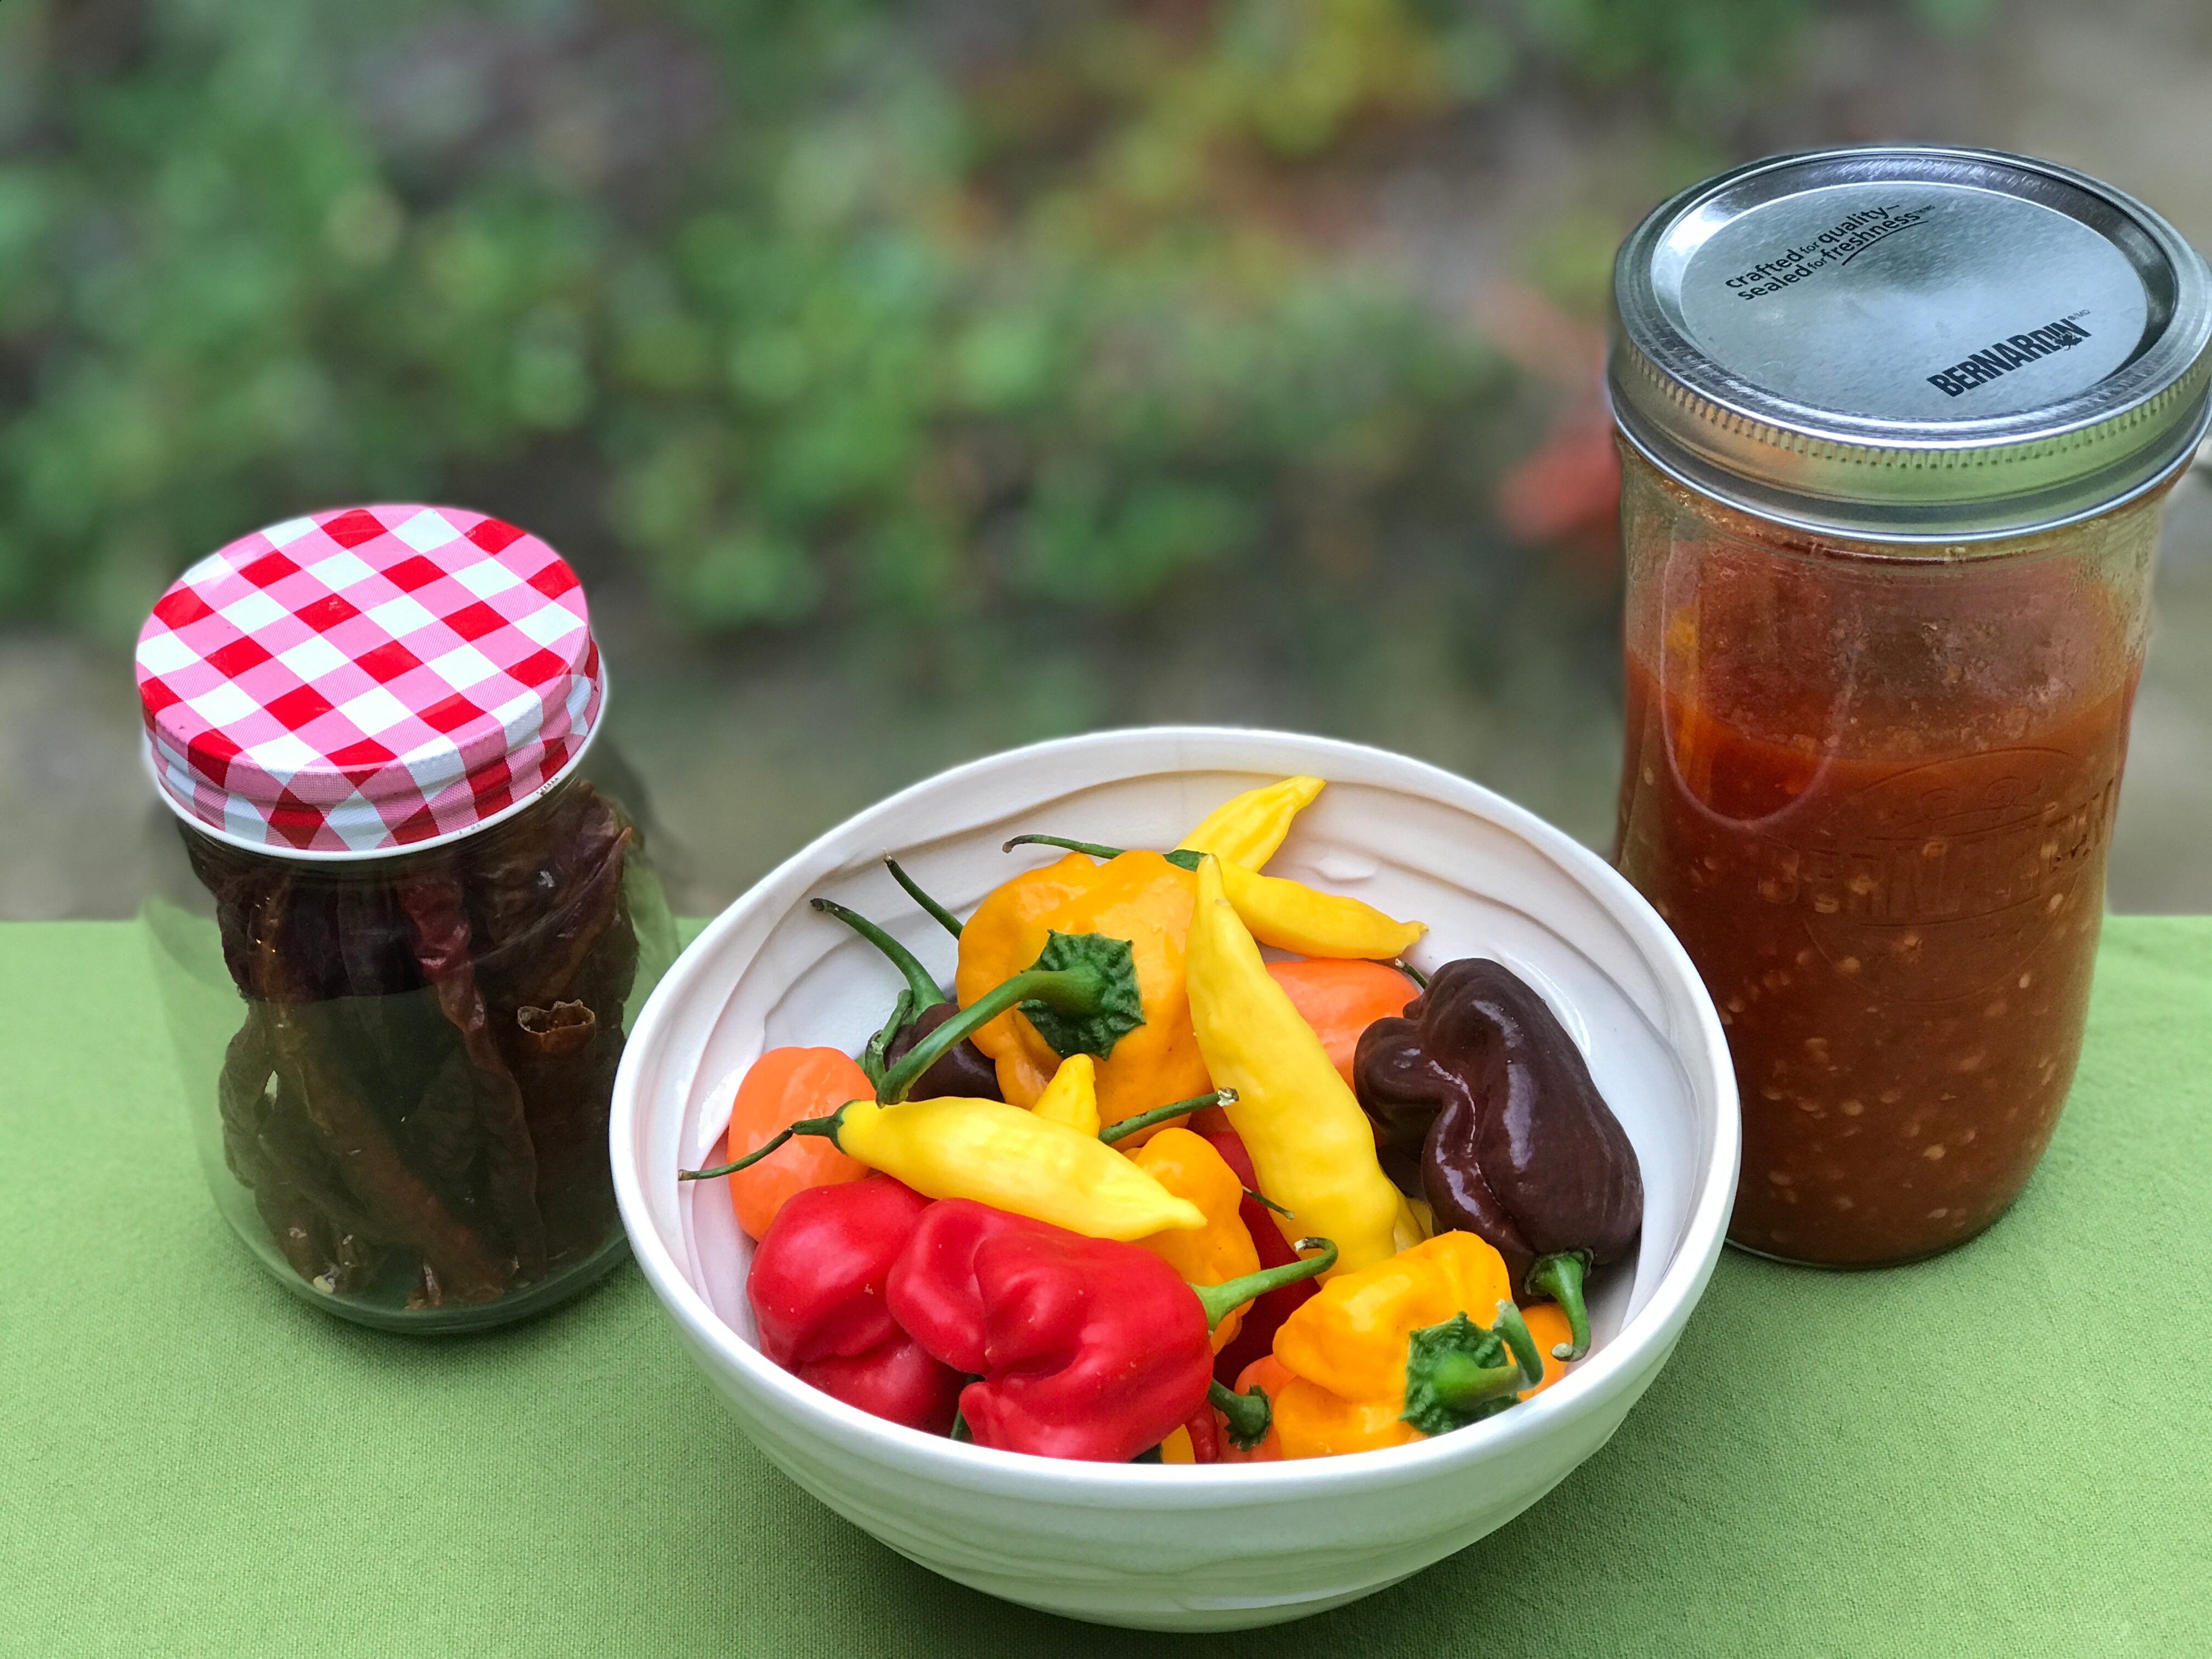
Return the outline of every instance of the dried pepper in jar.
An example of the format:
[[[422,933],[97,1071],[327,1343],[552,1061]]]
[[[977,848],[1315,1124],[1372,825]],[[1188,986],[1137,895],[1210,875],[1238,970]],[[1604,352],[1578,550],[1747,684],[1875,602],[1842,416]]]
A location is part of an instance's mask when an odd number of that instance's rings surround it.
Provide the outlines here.
[[[507,1318],[578,1289],[622,1251],[606,1146],[608,1104],[630,1006],[672,953],[672,929],[632,815],[596,785],[620,768],[595,742],[605,678],[578,580],[551,548],[510,526],[461,509],[386,506],[321,514],[256,532],[195,565],[159,600],[140,637],[137,665],[153,772],[184,852],[168,894],[149,902],[165,988],[207,983],[198,962],[218,953],[236,1002],[219,1067],[200,1060],[211,1004],[203,990],[170,995],[188,1090],[212,1092],[216,1197],[241,1235],[295,1288],[366,1322],[433,1329]]]

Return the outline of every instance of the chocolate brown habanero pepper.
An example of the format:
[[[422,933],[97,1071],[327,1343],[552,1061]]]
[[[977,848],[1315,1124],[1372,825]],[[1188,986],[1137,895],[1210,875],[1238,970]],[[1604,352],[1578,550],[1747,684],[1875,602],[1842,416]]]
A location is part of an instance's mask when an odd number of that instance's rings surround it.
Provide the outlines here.
[[[1580,1358],[1590,1343],[1582,1282],[1587,1271],[1617,1261],[1635,1248],[1641,1232],[1643,1190],[1638,1158],[1621,1126],[1598,1092],[1579,1049],[1540,995],[1495,960],[1468,958],[1445,964],[1403,1015],[1374,1021],[1361,1036],[1354,1061],[1355,1091],[1388,1149],[1418,1152],[1421,1182],[1438,1228],[1470,1231],[1496,1247],[1508,1266],[1516,1296],[1551,1297],[1567,1315],[1574,1340],[1563,1358]]]

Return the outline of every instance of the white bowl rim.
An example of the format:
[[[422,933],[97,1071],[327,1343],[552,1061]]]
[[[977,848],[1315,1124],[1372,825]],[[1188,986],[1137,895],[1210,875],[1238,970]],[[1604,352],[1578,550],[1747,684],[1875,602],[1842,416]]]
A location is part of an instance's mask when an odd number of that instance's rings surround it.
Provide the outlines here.
[[[634,1255],[653,1291],[688,1336],[792,1414],[818,1419],[861,1460],[975,1493],[1059,1502],[1175,1509],[1327,1498],[1338,1490],[1426,1482],[1456,1464],[1482,1462],[1546,1434],[1555,1425],[1601,1410],[1618,1387],[1666,1358],[1717,1261],[1731,1208],[1741,1146],[1735,1080],[1717,1012],[1685,950],[1648,902],[1605,860],[1559,829],[1483,786],[1412,757],[1346,740],[1255,727],[1171,725],[1109,728],[995,752],[921,779],[824,832],[755,883],[698,934],[655,988],[630,1033],[614,1086],[609,1130],[616,1197]],[[1469,1427],[1400,1447],[1320,1458],[1176,1467],[1171,1477],[1155,1466],[1079,1462],[997,1450],[931,1435],[876,1417],[812,1388],[772,1362],[726,1324],[691,1284],[652,1224],[634,1151],[641,1106],[632,1055],[647,1049],[713,952],[707,948],[736,928],[758,895],[820,856],[864,820],[894,818],[912,797],[1014,764],[1124,745],[1133,739],[1213,746],[1273,743],[1300,748],[1320,760],[1379,760],[1414,773],[1445,802],[1466,806],[1524,837],[1590,889],[1657,968],[1671,969],[1695,1014],[1704,1055],[1677,1051],[1694,1088],[1703,1076],[1721,1109],[1679,1247],[1647,1301],[1614,1337],[1533,1401]]]

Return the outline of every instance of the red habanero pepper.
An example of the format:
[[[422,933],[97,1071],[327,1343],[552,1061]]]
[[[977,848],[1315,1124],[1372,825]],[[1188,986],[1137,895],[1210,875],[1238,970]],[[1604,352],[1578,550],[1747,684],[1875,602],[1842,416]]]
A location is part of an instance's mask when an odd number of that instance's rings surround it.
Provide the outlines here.
[[[1221,1449],[1224,1437],[1214,1408],[1210,1401],[1183,1425],[1191,1441],[1194,1463],[1200,1466],[1222,1462]]]
[[[892,1317],[932,1353],[957,1371],[976,1376],[987,1370],[983,1297],[975,1276],[975,1258],[983,1243],[1003,1235],[1048,1233],[1060,1231],[1047,1224],[964,1199],[949,1199],[933,1204],[890,1267],[884,1297]]]
[[[1133,1245],[1090,1238],[959,1199],[932,1205],[891,1272],[885,1297],[894,1317],[940,1361],[980,1376],[960,1393],[960,1412],[975,1443],[985,1447],[1086,1461],[1124,1462],[1156,1445],[1202,1408],[1213,1382],[1210,1330],[1223,1314],[1292,1275],[1324,1273],[1336,1252],[1218,1285],[1189,1286],[1160,1258]]]
[[[1236,1335],[1216,1356],[1215,1376],[1224,1386],[1238,1389],[1241,1373],[1254,1361],[1271,1353],[1274,1332],[1319,1287],[1313,1279],[1300,1279],[1268,1291],[1249,1306]],[[1267,1208],[1249,1194],[1257,1183],[1249,1153],[1235,1130],[1224,1127],[1204,1135],[1237,1176],[1249,1193],[1240,1204],[1240,1217],[1252,1237],[1262,1269],[1273,1268],[1299,1259]]]
[[[756,1250],[746,1283],[763,1355],[811,1385],[872,1414],[929,1432],[944,1433],[951,1427],[961,1378],[901,1328],[886,1304],[885,1283],[893,1264],[930,1207],[929,1201],[888,1176],[874,1173],[858,1182],[809,1188],[787,1199]]]

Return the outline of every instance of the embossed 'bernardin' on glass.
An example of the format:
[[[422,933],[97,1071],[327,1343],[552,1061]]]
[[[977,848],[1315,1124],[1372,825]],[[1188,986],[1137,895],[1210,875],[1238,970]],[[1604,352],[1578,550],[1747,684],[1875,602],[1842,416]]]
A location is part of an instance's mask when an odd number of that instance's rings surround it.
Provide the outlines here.
[[[1618,861],[1682,939],[1718,1006],[1741,1086],[1746,1154],[1730,1237],[1747,1249],[1802,1261],[1872,1266],[1946,1249],[1996,1220],[2027,1181],[2062,1109],[2080,1045],[2131,701],[2141,665],[2159,500],[2205,434],[2212,375],[2212,290],[2203,260],[2148,209],[2078,173],[1991,152],[1888,147],[1778,158],[1708,181],[1657,209],[1622,247],[1610,379],[1623,441],[1627,711]]]

